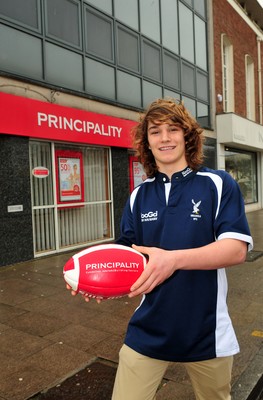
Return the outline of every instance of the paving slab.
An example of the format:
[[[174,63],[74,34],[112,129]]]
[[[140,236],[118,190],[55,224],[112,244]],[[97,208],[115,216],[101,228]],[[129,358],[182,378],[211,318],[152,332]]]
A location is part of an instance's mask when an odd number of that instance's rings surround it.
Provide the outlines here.
[[[10,328],[3,331],[0,336],[0,345],[1,351],[4,355],[12,357],[12,356],[18,359],[25,359],[31,355],[33,356],[35,353],[49,346],[50,346],[50,341],[38,337],[15,329]]]
[[[45,338],[50,341],[55,342],[63,343],[73,348],[85,351],[91,348],[97,344],[101,342],[106,340],[111,334],[104,330],[99,330],[92,326],[92,323],[89,328],[81,325],[71,324],[63,328],[46,336]]]
[[[16,372],[11,374],[8,379],[3,380],[0,385],[0,394],[3,399],[10,400],[23,400],[29,398],[33,393],[37,393],[40,387],[47,384],[48,380],[53,383],[50,379],[50,374],[39,367],[35,366],[33,367],[29,367],[25,366],[24,368]]]
[[[17,330],[39,337],[45,337],[48,339],[47,335],[62,329],[70,323],[69,321],[66,321],[52,317],[47,316],[39,313],[30,312],[26,312],[18,316],[10,321],[7,322],[7,325]]]

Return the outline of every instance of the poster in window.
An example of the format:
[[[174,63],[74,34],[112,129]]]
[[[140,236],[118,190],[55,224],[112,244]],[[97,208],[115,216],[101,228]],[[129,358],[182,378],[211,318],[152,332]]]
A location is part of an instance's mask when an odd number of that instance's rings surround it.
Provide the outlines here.
[[[129,157],[130,173],[130,191],[131,191],[137,186],[143,182],[146,178],[146,175],[142,165],[135,156],[131,156]]]
[[[57,200],[58,204],[62,204],[76,202],[84,202],[84,187],[83,166],[82,153],[80,152],[71,151],[57,150],[55,154],[56,154],[56,160],[57,194]]]

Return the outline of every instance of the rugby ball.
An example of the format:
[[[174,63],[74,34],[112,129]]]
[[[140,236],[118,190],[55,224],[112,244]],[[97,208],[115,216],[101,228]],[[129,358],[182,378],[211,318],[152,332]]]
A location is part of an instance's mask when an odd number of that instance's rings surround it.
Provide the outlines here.
[[[73,290],[90,297],[109,298],[121,297],[129,294],[131,286],[139,277],[143,271],[147,261],[144,255],[130,247],[117,244],[103,244],[88,248],[74,255],[68,260],[63,269],[64,280]]]

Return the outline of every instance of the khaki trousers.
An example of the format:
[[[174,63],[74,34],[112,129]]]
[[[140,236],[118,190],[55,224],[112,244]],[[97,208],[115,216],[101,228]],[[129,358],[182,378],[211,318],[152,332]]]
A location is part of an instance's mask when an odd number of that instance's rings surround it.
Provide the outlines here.
[[[120,352],[120,358],[113,391],[112,400],[154,400],[159,385],[170,362],[150,358],[142,355],[136,352],[124,344]],[[233,362],[233,356],[222,357],[200,362],[183,363],[190,377],[194,392],[197,400],[231,400],[230,390],[231,374]]]

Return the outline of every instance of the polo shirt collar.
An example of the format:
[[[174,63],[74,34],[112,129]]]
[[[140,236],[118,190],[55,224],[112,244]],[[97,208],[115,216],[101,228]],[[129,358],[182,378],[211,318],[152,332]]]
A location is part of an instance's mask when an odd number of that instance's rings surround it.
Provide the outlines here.
[[[191,176],[194,172],[190,167],[186,167],[184,170],[177,172],[172,175],[171,180],[169,178],[166,174],[159,172],[157,172],[156,177],[157,181],[165,183],[179,181],[183,180]]]

